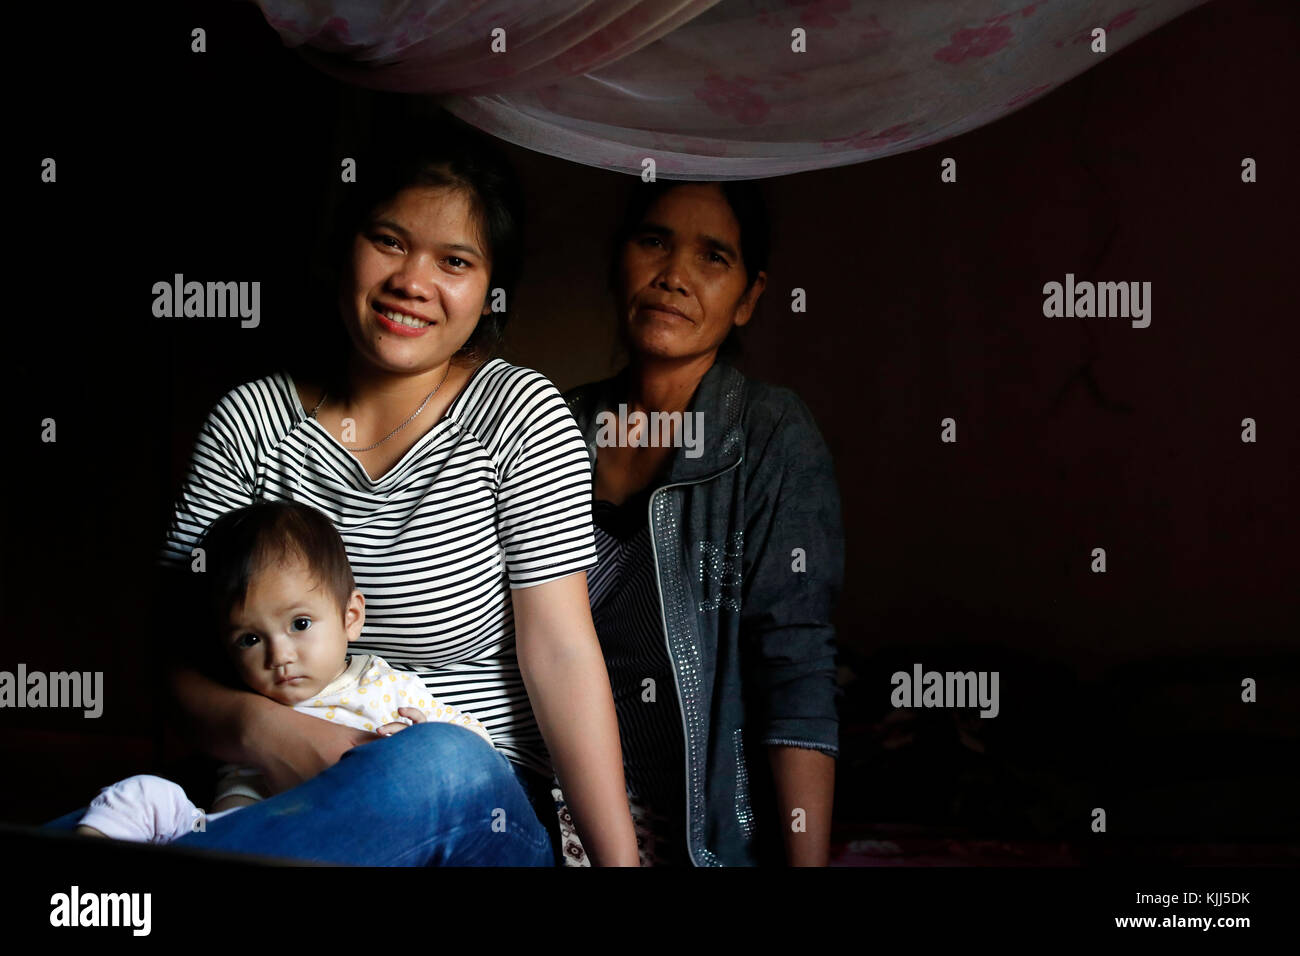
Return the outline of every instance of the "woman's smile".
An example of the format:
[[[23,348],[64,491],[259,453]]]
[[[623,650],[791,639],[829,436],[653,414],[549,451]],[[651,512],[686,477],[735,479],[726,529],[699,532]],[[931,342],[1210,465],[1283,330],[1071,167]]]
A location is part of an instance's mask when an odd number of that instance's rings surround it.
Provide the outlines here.
[[[419,186],[406,188],[372,212],[370,223],[354,238],[352,268],[340,291],[345,320],[360,357],[375,367],[404,374],[415,370],[436,368],[462,347],[473,333],[485,308],[492,260],[484,251],[478,214],[463,190],[441,187]]]
[[[418,336],[435,323],[430,320],[405,312],[386,307],[381,304],[376,304],[374,311],[378,322],[381,327],[398,335],[409,336]]]

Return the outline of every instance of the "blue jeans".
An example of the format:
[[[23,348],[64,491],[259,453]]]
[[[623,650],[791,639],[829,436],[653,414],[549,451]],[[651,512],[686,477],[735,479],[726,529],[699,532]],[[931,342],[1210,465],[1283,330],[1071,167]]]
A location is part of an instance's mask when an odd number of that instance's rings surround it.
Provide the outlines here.
[[[553,866],[556,861],[550,830],[539,821],[538,811],[546,812],[539,777],[516,769],[509,760],[471,731],[448,723],[423,723],[347,751],[335,765],[297,787],[208,822],[207,830],[186,835],[176,845],[326,863],[377,866]],[[73,829],[84,814],[85,808],[46,824],[49,828]]]

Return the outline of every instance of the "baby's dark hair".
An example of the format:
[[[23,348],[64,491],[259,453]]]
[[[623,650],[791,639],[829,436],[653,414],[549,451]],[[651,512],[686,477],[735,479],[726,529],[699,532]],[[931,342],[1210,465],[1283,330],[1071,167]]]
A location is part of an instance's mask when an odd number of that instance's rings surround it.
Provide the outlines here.
[[[317,584],[332,593],[341,617],[356,586],[344,544],[329,518],[312,506],[290,501],[265,501],[227,512],[214,521],[199,544],[204,553],[205,570],[201,585],[209,621],[214,631],[222,631],[233,609],[245,603],[251,576],[278,563],[302,559]]]

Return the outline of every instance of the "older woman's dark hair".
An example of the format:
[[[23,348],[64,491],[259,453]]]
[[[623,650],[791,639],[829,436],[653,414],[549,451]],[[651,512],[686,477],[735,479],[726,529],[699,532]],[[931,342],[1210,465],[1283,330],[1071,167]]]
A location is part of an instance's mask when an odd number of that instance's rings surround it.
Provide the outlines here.
[[[424,186],[444,187],[464,191],[490,258],[489,303],[498,289],[504,292],[506,311],[493,311],[481,316],[475,329],[456,357],[478,361],[491,355],[501,342],[523,263],[524,202],[514,171],[495,141],[449,116],[434,117],[410,117],[396,135],[377,135],[344,154],[356,160],[356,182],[338,184],[328,230],[317,250],[314,268],[318,306],[336,313],[339,282],[349,267],[355,236],[367,226],[376,208],[409,187]],[[341,322],[329,322],[329,333],[315,351],[314,362],[324,366],[323,374],[337,389],[342,386],[341,363],[351,345]]]
[[[759,273],[768,271],[770,244],[770,224],[766,201],[759,185],[756,181],[737,180],[710,183],[720,189],[738,223],[740,240],[740,253],[747,277],[746,292],[752,287]],[[702,184],[685,181],[657,180],[651,183],[635,182],[614,237],[608,280],[610,291],[616,289],[622,248],[635,235],[653,204],[666,193],[677,187]],[[740,353],[738,329],[733,328],[719,349],[720,356],[727,357]]]

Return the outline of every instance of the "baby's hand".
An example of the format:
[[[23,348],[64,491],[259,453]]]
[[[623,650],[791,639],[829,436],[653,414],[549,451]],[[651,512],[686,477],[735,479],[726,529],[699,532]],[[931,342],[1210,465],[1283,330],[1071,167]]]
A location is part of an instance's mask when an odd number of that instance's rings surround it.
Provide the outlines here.
[[[427,722],[427,718],[419,709],[411,707],[399,707],[397,713],[412,722],[409,724],[398,721],[383,725],[377,729],[376,733],[381,736],[389,736],[412,725]]]

